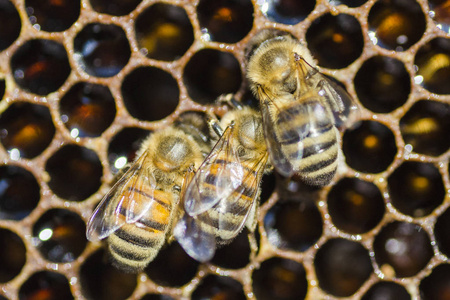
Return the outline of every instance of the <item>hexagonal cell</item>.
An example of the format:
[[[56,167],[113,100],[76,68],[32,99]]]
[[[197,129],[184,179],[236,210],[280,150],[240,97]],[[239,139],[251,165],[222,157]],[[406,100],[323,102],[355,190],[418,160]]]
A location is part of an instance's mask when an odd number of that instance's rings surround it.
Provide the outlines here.
[[[15,82],[22,88],[27,91],[40,95],[46,95],[59,89],[67,79],[71,71],[66,51],[63,45],[52,40],[34,39],[26,42],[13,54],[10,63]]]
[[[266,213],[264,220],[264,227],[266,231],[269,242],[273,245],[281,249],[299,251],[305,251],[317,242],[317,240],[321,237],[323,228],[322,219],[321,215],[318,209],[312,201],[286,200],[280,200]]]
[[[421,7],[415,0],[383,0],[375,3],[369,13],[368,19],[370,32],[369,35],[373,43],[387,49],[398,51],[402,51],[406,50],[420,40],[424,33],[426,28],[426,19]]]
[[[44,0],[46,1],[38,0],[26,0],[25,5],[29,20],[35,29],[53,32],[60,32],[69,29],[78,18],[80,14],[80,2],[78,1],[64,0],[60,1]]]
[[[318,251],[315,256],[314,265],[317,277],[319,282],[319,286],[325,291],[335,296],[342,297],[347,297],[352,295],[360,288],[373,272],[373,269],[368,251],[360,243],[339,238],[335,238],[327,241]]]
[[[180,245],[176,242],[172,242],[171,244],[161,250],[153,261],[146,267],[145,272],[153,281],[159,285],[170,286],[181,286],[193,279],[197,272],[199,263],[186,254]]]
[[[369,0],[328,0],[330,3],[336,6],[343,5],[345,5],[353,8],[358,7],[366,3]]]
[[[0,102],[3,98],[6,90],[6,84],[4,79],[0,79]]]
[[[0,140],[3,146],[9,153],[12,159],[16,160],[21,157],[30,159],[35,157],[42,153],[50,144],[55,134],[55,129],[49,109],[46,106],[33,104],[26,102],[14,102],[0,116]]]
[[[128,62],[131,55],[131,51],[128,40],[124,31],[121,27],[111,24],[92,23],[84,26],[74,39],[74,55],[77,61],[83,70],[90,75],[100,77],[110,77],[115,75],[121,71]]]
[[[114,136],[111,141],[108,148],[108,159],[109,163],[112,173],[116,174],[125,167],[135,159],[136,153],[140,147],[142,142],[150,133],[150,131],[141,128],[133,127],[129,127],[123,129]]]
[[[101,184],[101,179],[103,171],[101,163],[95,151],[75,145],[68,144],[62,147],[47,160],[45,169],[50,176],[49,186],[56,195],[64,199],[71,201],[83,201],[97,191]]]
[[[421,226],[411,223],[395,221],[384,226],[376,236],[373,245],[376,261],[382,271],[387,267],[394,269],[395,277],[409,277],[414,276],[425,267],[433,256],[433,251],[430,239],[426,232]]]
[[[66,277],[60,273],[49,271],[41,271],[35,273],[28,278],[21,286],[19,292],[19,300],[29,300],[40,299],[44,298],[48,300],[67,299],[67,300],[74,299],[70,289],[69,283]]]
[[[343,14],[333,15],[328,13],[314,20],[306,33],[306,39],[309,50],[320,66],[332,69],[338,69],[345,68],[358,58],[362,53],[364,43],[361,26],[357,19],[351,15]]]
[[[135,25],[136,37],[141,52],[145,53],[147,57],[158,60],[169,61],[175,60],[181,57],[190,47],[194,41],[194,37],[193,28],[189,18],[185,10],[181,7],[164,3],[155,3],[144,11],[137,17]]]
[[[87,243],[86,236],[85,238],[86,227],[84,222],[78,214],[64,209],[52,209],[43,214],[33,226],[33,237],[34,243],[44,258],[53,262],[62,262],[64,263],[73,261],[83,252]]]
[[[340,229],[352,234],[361,234],[369,231],[379,224],[383,217],[385,212],[385,204],[381,193],[377,186],[372,183],[355,178],[343,178],[336,184],[332,188],[328,195],[327,201],[328,205],[328,211],[332,219],[334,225]]]
[[[30,214],[36,207],[40,199],[40,187],[33,174],[26,170],[18,166],[10,165],[0,166],[0,186],[2,187],[0,191],[0,219],[7,220],[21,220]]]
[[[412,151],[428,155],[439,156],[448,150],[450,146],[450,139],[442,138],[450,136],[450,104],[427,100],[421,100],[414,104],[400,121],[400,128],[405,144],[410,144],[412,147]]]
[[[113,267],[106,258],[108,254],[103,250],[99,250],[87,258],[82,264],[80,268],[80,280],[82,292],[87,299],[98,300],[126,300],[133,292],[137,285],[137,278],[136,274],[130,274],[124,273]]]
[[[300,1],[286,0],[264,0],[262,1],[258,1],[258,4],[264,15],[270,20],[275,22],[280,23],[291,25],[297,24],[305,19],[313,10],[316,4],[315,0]]]
[[[359,100],[365,107],[377,113],[388,113],[402,106],[407,100],[411,90],[411,81],[410,76],[402,62],[393,58],[382,56],[374,56],[364,62],[356,74],[354,81],[355,90]]]
[[[445,300],[448,296],[450,292],[449,290],[450,284],[450,264],[441,264],[434,268],[430,275],[423,279],[420,284],[419,287],[421,299],[426,300]]]
[[[246,36],[252,28],[253,24],[253,6],[251,0],[200,0],[197,7],[197,15],[203,35],[207,35],[207,39],[218,42],[229,43],[236,43]]]
[[[3,247],[0,247],[0,283],[4,283],[9,281],[15,278],[21,271],[26,261],[26,249],[24,244],[21,238],[15,233],[9,230],[4,228],[0,228],[0,243]]]
[[[434,233],[439,250],[443,253],[448,257],[450,257],[450,239],[448,238],[450,235],[450,208],[448,208],[443,214],[438,217],[434,228]]]
[[[450,59],[450,39],[442,38],[435,38],[424,45],[418,50],[414,61],[416,73],[414,80],[416,84],[420,84],[426,89],[433,93],[442,94],[450,94],[450,85],[447,83],[450,82],[450,65],[448,62]]]
[[[437,25],[437,27],[448,33],[449,31],[450,33],[450,25],[449,8],[448,1],[446,0],[428,0],[429,10],[429,16],[434,20]]]
[[[158,121],[170,115],[177,108],[179,101],[179,90],[178,83],[171,74],[155,67],[140,67],[135,69],[125,77],[122,83],[121,90],[126,108],[131,115],[138,119],[148,121]]]
[[[214,299],[233,300],[245,300],[246,298],[241,283],[229,277],[225,277],[212,275],[210,275],[204,278],[203,278],[200,284],[194,291],[191,297],[192,300]]]
[[[139,300],[173,300],[175,299],[167,295],[157,294],[146,294]]]
[[[96,137],[101,135],[111,124],[114,120],[116,113],[116,108],[114,99],[108,87],[106,86],[82,82],[74,85],[60,100],[60,116],[65,125],[73,138],[82,137]]]
[[[132,11],[143,1],[141,0],[89,0],[91,5],[94,10],[98,12],[117,16],[121,16],[129,14]]]
[[[388,281],[380,281],[371,286],[369,290],[365,293],[361,299],[362,300],[410,300],[411,297],[405,287],[401,285],[394,282]]]
[[[183,74],[183,80],[189,95],[195,101],[201,104],[209,104],[214,102],[218,96],[223,94],[234,93],[238,90],[242,82],[242,75],[239,63],[233,54],[212,49],[203,49],[194,54],[186,65]]]
[[[358,125],[348,130],[344,133],[342,146],[345,158],[348,165],[358,171],[368,173],[379,173],[385,171],[395,158],[397,151],[394,134],[387,126],[375,121],[361,121]]]
[[[412,162],[404,162],[388,177],[388,189],[390,196],[391,202],[396,209],[405,214],[415,217],[422,217],[428,215],[444,201],[445,193],[445,189],[442,177],[437,168],[433,165],[428,163]]]
[[[304,299],[307,293],[308,285],[306,277],[306,272],[302,264],[292,260],[276,257],[263,261],[259,268],[254,271],[252,277],[253,291],[257,300],[267,300],[276,299],[280,300],[297,299]]]
[[[9,47],[15,40],[19,37],[21,29],[21,20],[18,12],[16,8],[12,2],[8,0],[1,0],[0,3],[0,51],[2,51]]]
[[[237,237],[232,240],[231,243],[219,248],[210,262],[222,268],[235,269],[244,268],[250,261],[250,257],[251,251],[250,247],[248,233],[249,235],[248,229],[244,228]]]
[[[276,187],[276,177],[275,175],[272,171],[271,173],[263,175],[260,186],[261,190],[260,197],[260,204],[264,203],[270,198],[274,191]]]

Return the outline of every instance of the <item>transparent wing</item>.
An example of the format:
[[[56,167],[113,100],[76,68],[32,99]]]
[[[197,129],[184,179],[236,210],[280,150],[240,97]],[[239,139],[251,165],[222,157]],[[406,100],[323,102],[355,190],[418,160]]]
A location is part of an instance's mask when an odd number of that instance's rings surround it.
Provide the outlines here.
[[[86,234],[88,240],[93,241],[104,239],[126,223],[133,223],[140,219],[143,215],[149,211],[153,203],[154,191],[156,187],[156,181],[144,166],[147,164],[148,154],[146,151],[130,168],[119,180],[104,197],[93,213],[88,223]]]
[[[239,187],[232,192],[226,199],[221,200],[218,207],[219,211],[219,217],[218,221],[219,229],[227,233],[228,239],[232,239],[241,231],[254,204],[257,200],[259,193],[259,187],[268,157],[267,153],[266,153],[251,165],[247,165],[247,174],[243,179]],[[235,219],[236,221],[231,221],[231,218]],[[239,220],[239,216],[243,217]]]
[[[187,254],[196,260],[201,262],[205,262],[210,260],[214,255],[216,249],[216,245],[215,236],[205,231],[200,227],[199,222],[196,218],[192,217],[185,213],[181,220],[176,225],[173,232],[176,239],[183,248]]]
[[[194,176],[192,180],[186,189],[184,200],[185,210],[191,217],[202,213],[216,205],[220,200],[226,198],[236,189],[240,186],[244,177],[244,169],[239,163],[239,158],[236,152],[236,148],[231,145],[231,136],[234,128],[231,124],[224,132],[222,136],[211,151]],[[228,163],[231,159],[235,164]]]

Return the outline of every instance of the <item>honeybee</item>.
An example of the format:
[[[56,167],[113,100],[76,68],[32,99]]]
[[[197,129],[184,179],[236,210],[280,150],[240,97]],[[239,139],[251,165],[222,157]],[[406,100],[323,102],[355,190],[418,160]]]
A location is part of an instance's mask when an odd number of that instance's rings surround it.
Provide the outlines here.
[[[346,91],[318,71],[311,56],[305,47],[288,34],[278,36],[267,30],[256,36],[257,45],[250,45],[251,52],[248,59],[247,75],[251,89],[260,102],[264,131],[271,161],[278,173],[286,177],[290,177],[297,173],[307,184],[318,186],[327,185],[335,175],[338,163],[339,143],[339,133],[337,127],[341,126],[346,123],[350,116],[357,108]],[[263,42],[260,36],[267,37]]]
[[[216,131],[220,138],[198,170],[187,182],[183,195],[185,213],[174,229],[174,236],[187,253],[196,260],[204,262],[212,258],[218,245],[229,243],[235,237],[239,234],[245,224],[253,231],[256,224],[255,215],[259,204],[257,200],[260,192],[259,188],[262,176],[265,171],[268,158],[260,113],[250,108],[241,106],[225,114],[219,123],[211,120],[211,127]]]
[[[195,125],[184,121],[176,125],[151,134],[142,144],[137,157],[129,169],[118,181],[104,197],[93,213],[88,223],[86,235],[91,242],[106,239],[111,259],[114,266],[127,272],[137,272],[146,267],[149,262],[153,260],[164,243],[178,212],[178,207],[180,192],[186,172],[190,168],[199,166],[211,149],[205,135],[194,129]]]

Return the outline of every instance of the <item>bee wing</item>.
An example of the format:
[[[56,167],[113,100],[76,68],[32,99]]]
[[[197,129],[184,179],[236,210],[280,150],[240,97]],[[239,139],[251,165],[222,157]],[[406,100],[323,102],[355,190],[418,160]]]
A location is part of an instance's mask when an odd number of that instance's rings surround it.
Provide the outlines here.
[[[140,219],[143,215],[149,211],[152,205],[153,193],[156,187],[156,181],[152,175],[144,167],[148,158],[148,153],[144,153],[119,180],[104,197],[93,213],[88,223],[86,234],[88,240],[93,241],[104,239],[126,223],[133,223]],[[140,194],[145,191],[145,195]]]
[[[211,151],[211,152],[199,168],[189,185],[186,189],[184,201],[185,206],[185,210],[191,217],[202,213],[216,205],[220,200],[229,196],[235,189],[239,187],[242,182],[244,175],[244,169],[239,163],[239,158],[236,152],[237,147],[233,147],[231,136],[233,130],[233,126],[228,126],[219,140]],[[233,164],[229,163],[232,160]]]
[[[215,236],[202,229],[199,222],[196,218],[192,217],[185,213],[181,220],[175,226],[173,234],[176,239],[183,248],[187,254],[196,260],[201,262],[205,262],[210,260],[214,255],[216,249],[216,245]]]
[[[285,109],[281,110],[276,107],[273,100],[266,95],[264,101],[262,101],[261,109],[264,131],[268,150],[271,161],[278,173],[285,177],[291,177],[296,171],[290,161],[296,161],[302,158],[303,154],[303,145],[302,141],[309,131],[309,125],[308,121],[303,127],[290,126],[296,123],[297,116],[307,114],[307,110],[302,105],[293,106],[292,109]],[[287,156],[282,149],[282,144],[289,144],[297,149],[291,149],[295,157]],[[275,111],[276,113],[276,117],[270,112]],[[271,110],[270,106],[274,106]]]
[[[251,166],[247,166],[250,170],[247,171],[247,175],[242,181],[239,187],[235,189],[231,195],[225,199],[221,200],[219,208],[220,212],[218,221],[219,229],[226,231],[228,239],[234,238],[242,229],[246,222],[247,218],[251,211],[259,194],[259,185],[269,156],[265,154]],[[236,216],[244,216],[241,222],[229,222],[229,215]]]

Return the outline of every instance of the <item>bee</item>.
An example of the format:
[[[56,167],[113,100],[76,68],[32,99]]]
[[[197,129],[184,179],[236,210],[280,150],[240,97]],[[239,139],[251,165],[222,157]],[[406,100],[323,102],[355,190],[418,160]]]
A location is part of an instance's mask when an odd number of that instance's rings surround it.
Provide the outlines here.
[[[88,223],[86,235],[89,241],[95,241],[106,239],[113,266],[127,272],[138,272],[147,266],[155,257],[164,243],[172,227],[174,221],[177,217],[180,192],[185,175],[189,168],[198,167],[210,151],[207,136],[199,130],[194,130],[197,117],[193,115],[173,126],[151,134],[141,145],[137,158],[131,166],[104,197],[93,213]]]
[[[191,173],[183,192],[185,214],[174,228],[174,236],[187,253],[195,259],[202,262],[210,260],[213,256],[217,246],[228,243],[239,234],[246,223],[250,230],[254,230],[256,223],[256,215],[261,178],[267,168],[268,155],[263,132],[261,115],[251,108],[238,105],[237,109],[230,111],[224,115],[219,124],[216,120],[210,120],[211,127],[220,137],[210,153],[195,174]]]
[[[268,29],[255,36],[256,45],[250,45],[247,72],[250,88],[260,102],[264,131],[271,162],[279,173],[286,177],[290,177],[297,173],[308,185],[321,186],[327,185],[335,175],[338,163],[339,143],[339,133],[337,128],[347,122],[350,116],[356,110],[356,106],[345,90],[319,72],[316,67],[312,57],[306,48],[298,41],[288,34],[282,35],[271,34]]]

